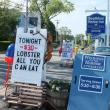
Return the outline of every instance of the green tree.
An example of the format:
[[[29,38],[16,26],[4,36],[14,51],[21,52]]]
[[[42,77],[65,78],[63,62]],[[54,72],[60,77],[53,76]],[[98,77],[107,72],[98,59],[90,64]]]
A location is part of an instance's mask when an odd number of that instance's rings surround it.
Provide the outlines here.
[[[72,36],[71,31],[68,27],[64,26],[66,27],[62,27],[57,30],[59,30],[58,34],[59,32],[59,39],[61,43],[62,46],[63,40],[74,40],[74,36]]]
[[[93,37],[89,34],[88,33],[87,38],[88,46],[90,46],[94,43],[94,39],[93,41],[91,37]]]
[[[10,10],[10,4],[9,6],[10,2],[9,0],[3,0],[5,1],[1,1],[0,4],[0,40],[10,40],[10,38],[14,32],[16,28],[16,26],[18,22],[18,18],[20,14],[19,10],[15,8],[11,8]]]
[[[69,13],[74,10],[74,5],[70,2],[66,0],[31,0],[30,11],[35,11],[33,12],[39,11],[41,13],[42,21],[42,26],[46,26],[48,30],[52,35],[54,32],[54,37],[56,32],[55,31],[55,30],[51,30],[51,29],[53,25],[51,21],[51,19],[63,12]],[[53,28],[55,29],[55,27]]]
[[[84,47],[84,35],[82,34],[77,34],[75,37],[75,39],[76,45],[80,45],[80,46]]]
[[[71,31],[68,27],[64,26],[66,27],[62,27],[58,29],[59,31],[60,39],[58,40],[61,40],[61,35],[63,38],[63,40],[74,40],[74,38],[71,34]]]

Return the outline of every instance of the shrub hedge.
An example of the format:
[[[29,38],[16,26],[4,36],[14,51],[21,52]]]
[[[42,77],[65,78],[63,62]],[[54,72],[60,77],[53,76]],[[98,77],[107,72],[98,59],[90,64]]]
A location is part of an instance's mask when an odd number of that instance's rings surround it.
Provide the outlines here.
[[[10,43],[11,45],[12,41],[0,41],[0,51],[6,51],[6,50],[9,45]]]

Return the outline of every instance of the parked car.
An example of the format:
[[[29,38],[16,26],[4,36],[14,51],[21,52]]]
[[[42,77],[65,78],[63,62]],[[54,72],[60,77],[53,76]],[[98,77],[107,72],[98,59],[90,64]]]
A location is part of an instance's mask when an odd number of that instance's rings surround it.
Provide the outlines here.
[[[99,55],[110,56],[110,47],[109,46],[106,46],[102,47],[97,47],[94,52],[94,55]]]

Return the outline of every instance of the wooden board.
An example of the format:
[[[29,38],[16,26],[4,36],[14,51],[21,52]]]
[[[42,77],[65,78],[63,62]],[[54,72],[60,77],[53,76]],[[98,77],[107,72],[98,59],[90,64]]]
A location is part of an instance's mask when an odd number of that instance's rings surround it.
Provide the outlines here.
[[[46,100],[46,90],[45,86],[41,87],[34,85],[30,84],[32,85],[28,84],[20,83],[15,83],[13,87],[17,88],[14,90],[16,91],[14,91],[8,95],[6,97],[8,103],[15,104],[26,105],[30,106],[34,106],[38,107],[42,106],[42,105]]]

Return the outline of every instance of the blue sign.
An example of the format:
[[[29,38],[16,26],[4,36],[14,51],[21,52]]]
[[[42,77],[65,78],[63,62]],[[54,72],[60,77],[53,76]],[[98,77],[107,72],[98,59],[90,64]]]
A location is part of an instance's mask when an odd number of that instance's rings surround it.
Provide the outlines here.
[[[78,90],[81,91],[91,92],[96,93],[102,93],[103,82],[103,78],[101,77],[88,76],[84,75],[86,76],[82,75],[80,75],[79,83]]]
[[[69,97],[67,110],[99,110],[108,110],[108,108],[110,100],[110,68],[110,56],[106,56],[105,67],[105,71],[95,71],[88,69],[83,69],[81,68],[83,56],[82,54],[78,54],[75,56],[74,65],[74,66],[72,74],[71,88],[70,89]],[[97,61],[100,62],[100,60]],[[102,60],[103,62],[103,57]]]
[[[81,68],[84,69],[96,70],[100,71],[104,71],[105,69],[105,58],[107,57],[103,56],[99,56],[89,55],[83,55],[82,59],[82,63]]]
[[[100,14],[93,14],[89,16],[87,16],[87,31],[88,35],[89,33],[93,36],[96,36],[100,34],[105,33],[105,23],[106,17]]]

